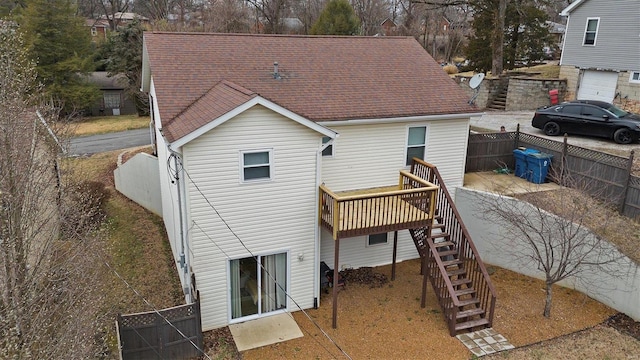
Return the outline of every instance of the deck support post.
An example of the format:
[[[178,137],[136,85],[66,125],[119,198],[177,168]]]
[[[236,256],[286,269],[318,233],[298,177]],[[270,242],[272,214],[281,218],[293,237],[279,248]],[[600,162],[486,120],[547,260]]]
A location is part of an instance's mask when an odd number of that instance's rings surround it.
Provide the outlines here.
[[[338,292],[339,272],[339,254],[340,242],[339,238],[336,238],[334,244],[334,255],[333,284],[333,308],[332,327],[337,330],[337,312],[338,308],[337,299]]]
[[[422,292],[421,303],[421,308],[425,308],[426,306],[427,284],[427,280],[429,269],[428,271],[427,264],[427,256],[426,254],[423,258],[422,256],[421,266],[423,270]]]
[[[392,258],[393,256],[392,263],[391,276],[391,280],[394,281],[395,280],[396,268],[397,251],[398,237],[398,233],[397,229],[394,233],[393,253]]]

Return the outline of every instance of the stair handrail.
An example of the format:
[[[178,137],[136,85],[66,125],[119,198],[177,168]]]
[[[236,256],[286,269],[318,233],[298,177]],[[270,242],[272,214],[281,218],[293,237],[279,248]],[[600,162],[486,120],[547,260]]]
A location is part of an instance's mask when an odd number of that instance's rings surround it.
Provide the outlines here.
[[[460,226],[460,229],[464,238],[469,246],[474,256],[480,270],[491,294],[491,303],[488,316],[490,326],[492,323],[495,309],[496,293],[495,289],[491,281],[487,270],[479,255],[474,243],[472,242],[467,230],[464,226]],[[432,171],[433,175],[438,181],[438,185],[441,189],[458,223],[462,225],[461,217],[436,166],[414,157],[411,169],[412,174],[416,164],[418,164],[428,168]],[[433,183],[433,179],[425,179],[430,182]]]

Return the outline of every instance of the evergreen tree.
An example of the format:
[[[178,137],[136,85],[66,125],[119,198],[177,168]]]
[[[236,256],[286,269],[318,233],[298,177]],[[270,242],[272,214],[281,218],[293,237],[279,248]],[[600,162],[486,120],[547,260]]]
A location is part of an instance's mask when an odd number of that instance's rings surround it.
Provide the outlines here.
[[[138,19],[136,19],[115,33],[112,33],[108,40],[103,46],[100,51],[105,63],[105,70],[108,71],[109,76],[114,76],[121,74],[125,76],[127,80],[127,85],[126,90],[129,96],[135,101],[138,114],[145,115],[149,112],[148,96],[140,91],[141,85],[142,59],[143,38],[144,26]]]
[[[17,18],[26,36],[26,43],[32,58],[37,64],[36,69],[38,77],[38,81],[44,85],[46,95],[59,102],[65,112],[69,113],[89,107],[94,102],[99,98],[99,91],[96,87],[88,83],[86,75],[95,68],[91,57],[93,50],[91,43],[89,31],[85,28],[83,19],[76,16],[76,8],[72,0],[28,0],[26,7]]]
[[[511,0],[507,5],[504,28],[504,52],[502,62],[503,68],[512,69],[522,63],[532,63],[543,60],[545,55],[543,49],[545,45],[551,43],[548,29],[545,22],[548,18],[547,14],[539,8],[539,1],[527,0]],[[492,41],[495,30],[495,16],[498,0],[475,0],[470,2],[475,11],[472,26],[474,33],[470,38],[465,53],[471,64],[475,70],[485,72],[492,69]]]
[[[310,31],[311,35],[354,35],[359,33],[359,21],[352,7],[347,0],[329,0],[318,19],[312,27]]]

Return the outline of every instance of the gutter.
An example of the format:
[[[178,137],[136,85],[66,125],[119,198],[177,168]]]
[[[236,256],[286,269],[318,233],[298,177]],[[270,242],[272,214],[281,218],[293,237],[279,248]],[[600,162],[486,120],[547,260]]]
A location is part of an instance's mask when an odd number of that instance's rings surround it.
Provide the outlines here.
[[[483,116],[484,112],[479,112],[475,113],[446,114],[436,115],[415,116],[403,117],[399,117],[376,119],[354,119],[350,120],[318,121],[317,124],[328,127],[334,126],[355,125],[361,125],[406,122],[431,121],[440,120],[462,119],[467,118]]]

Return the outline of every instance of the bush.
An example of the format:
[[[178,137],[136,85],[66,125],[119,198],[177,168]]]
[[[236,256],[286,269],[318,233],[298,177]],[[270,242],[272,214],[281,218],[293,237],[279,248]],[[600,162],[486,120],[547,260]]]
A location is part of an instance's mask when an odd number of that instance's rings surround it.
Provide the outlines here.
[[[62,220],[62,233],[65,238],[73,238],[75,234],[83,233],[94,229],[103,221],[106,215],[105,210],[105,206],[110,194],[105,187],[104,183],[95,181],[85,181],[80,183],[71,185],[62,199],[62,212],[61,216]]]
[[[443,69],[449,75],[458,73],[458,69],[455,65],[451,64],[448,64],[444,66]]]

